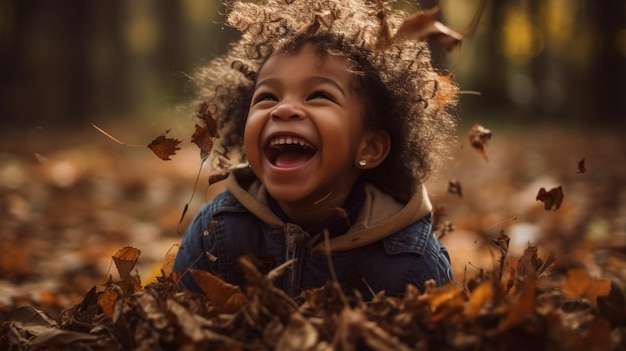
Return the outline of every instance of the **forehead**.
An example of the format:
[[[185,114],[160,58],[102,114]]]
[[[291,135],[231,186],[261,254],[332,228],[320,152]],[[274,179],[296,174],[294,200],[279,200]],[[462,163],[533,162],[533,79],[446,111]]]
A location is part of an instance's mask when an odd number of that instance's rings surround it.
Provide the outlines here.
[[[314,74],[333,77],[337,80],[342,80],[349,83],[355,76],[351,71],[350,66],[344,57],[318,51],[313,44],[306,44],[295,51],[279,51],[271,55],[262,66],[259,71],[258,77],[260,81],[264,77],[276,75],[291,76],[294,74]]]

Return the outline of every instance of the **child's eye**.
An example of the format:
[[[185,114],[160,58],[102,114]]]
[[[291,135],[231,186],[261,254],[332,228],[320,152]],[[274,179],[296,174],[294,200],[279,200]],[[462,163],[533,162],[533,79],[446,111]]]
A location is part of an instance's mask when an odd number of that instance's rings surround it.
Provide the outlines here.
[[[264,101],[277,101],[277,99],[273,94],[267,93],[261,93],[254,97],[253,102],[255,104]]]
[[[317,91],[309,95],[308,99],[310,100],[319,99],[325,99],[329,100],[334,101],[334,99],[332,95],[328,93],[321,91]]]

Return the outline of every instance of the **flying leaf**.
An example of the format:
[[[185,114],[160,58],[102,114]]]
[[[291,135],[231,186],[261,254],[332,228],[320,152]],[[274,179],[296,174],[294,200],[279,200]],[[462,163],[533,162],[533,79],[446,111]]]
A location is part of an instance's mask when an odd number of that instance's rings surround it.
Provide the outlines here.
[[[564,197],[563,193],[562,186],[557,186],[559,187],[553,188],[549,191],[547,191],[542,187],[539,191],[535,199],[544,203],[544,208],[548,211],[554,209],[555,211],[559,209],[562,203]]]
[[[577,169],[577,173],[584,173],[586,172],[585,163],[585,158],[583,157],[578,163]]]
[[[191,137],[191,141],[196,144],[201,151],[202,158],[205,159],[210,152],[214,144],[214,140],[218,135],[218,121],[214,116],[209,105],[203,102],[199,107],[196,115],[200,122],[200,124],[196,124],[194,132]]]
[[[484,148],[487,143],[492,137],[492,132],[488,129],[479,124],[474,124],[470,131],[468,135],[471,146],[487,161],[487,156]]]
[[[376,44],[380,48],[387,48],[391,42],[397,42],[403,40],[412,40],[419,41],[432,40],[433,44],[445,51],[450,51],[463,41],[463,35],[454,31],[435,19],[435,17],[440,10],[436,7],[426,11],[418,13],[404,20],[400,27],[391,40],[383,40]]]
[[[564,297],[567,299],[576,299],[580,298],[588,300],[595,305],[597,302],[598,297],[607,296],[611,290],[611,284],[609,280],[592,278],[582,269],[570,269],[567,273],[567,277],[563,283],[562,288]]]
[[[171,160],[170,157],[176,154],[177,150],[181,148],[177,146],[182,142],[174,138],[167,138],[166,135],[170,130],[168,129],[162,134],[154,139],[147,147],[153,151],[157,156],[163,160]]]

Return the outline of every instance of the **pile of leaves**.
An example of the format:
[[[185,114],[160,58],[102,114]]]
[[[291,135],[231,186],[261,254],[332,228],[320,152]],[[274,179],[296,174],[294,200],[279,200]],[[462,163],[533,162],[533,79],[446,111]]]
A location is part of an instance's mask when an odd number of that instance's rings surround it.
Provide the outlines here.
[[[0,350],[36,349],[41,350],[195,350],[200,349],[223,350],[506,350],[617,350],[626,347],[626,301],[619,286],[607,280],[591,278],[583,269],[569,269],[561,275],[553,270],[554,252],[544,259],[538,257],[536,247],[530,245],[515,265],[506,264],[508,237],[502,233],[492,244],[500,249],[499,265],[491,272],[481,271],[473,278],[438,287],[428,282],[425,292],[409,285],[403,297],[390,297],[381,292],[371,301],[365,301],[358,295],[346,295],[335,283],[305,292],[295,301],[271,283],[292,262],[288,262],[264,276],[248,260],[240,259],[240,265],[249,284],[244,291],[205,271],[189,271],[207,295],[180,290],[175,273],[166,274],[167,266],[155,283],[140,287],[138,272],[132,272],[141,252],[137,248],[123,247],[112,257],[121,278],[92,288],[80,303],[66,309],[56,321],[32,306],[16,308],[0,326]]]

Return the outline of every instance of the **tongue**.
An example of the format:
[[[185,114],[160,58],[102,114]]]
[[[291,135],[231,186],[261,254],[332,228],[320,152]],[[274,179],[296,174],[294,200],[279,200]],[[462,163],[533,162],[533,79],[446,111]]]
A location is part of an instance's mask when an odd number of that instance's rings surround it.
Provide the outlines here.
[[[295,167],[304,163],[310,159],[311,155],[309,154],[298,152],[283,152],[276,157],[275,164],[277,167],[288,168]]]

